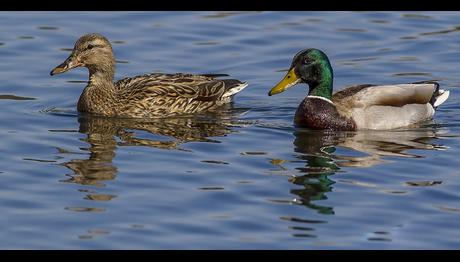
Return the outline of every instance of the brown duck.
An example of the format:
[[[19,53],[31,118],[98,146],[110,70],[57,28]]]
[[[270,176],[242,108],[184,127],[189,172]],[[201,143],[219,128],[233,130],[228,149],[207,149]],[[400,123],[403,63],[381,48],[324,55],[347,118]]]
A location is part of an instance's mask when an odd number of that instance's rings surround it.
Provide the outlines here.
[[[232,97],[246,87],[247,83],[232,79],[216,79],[217,75],[198,75],[178,73],[174,74],[153,73],[129,78],[125,78],[114,83],[115,65],[115,59],[110,42],[102,35],[95,33],[83,35],[78,39],[71,54],[66,60],[51,71],[50,75],[62,73],[77,67],[86,67],[89,71],[89,81],[78,101],[77,108],[79,112],[90,113],[107,116],[136,117],[146,118],[198,113],[215,110],[221,106],[231,101]]]

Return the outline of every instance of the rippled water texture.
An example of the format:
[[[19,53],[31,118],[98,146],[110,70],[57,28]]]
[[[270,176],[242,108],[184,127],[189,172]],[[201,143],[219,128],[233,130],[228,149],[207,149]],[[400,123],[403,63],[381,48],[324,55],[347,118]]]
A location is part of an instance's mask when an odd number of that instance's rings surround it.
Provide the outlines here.
[[[458,249],[460,245],[460,176],[459,165],[460,141],[459,92],[460,12],[67,12],[1,12],[0,17],[0,135],[0,248],[7,249],[376,249]],[[145,121],[78,116],[76,102],[87,80],[87,71],[82,68],[50,78],[49,71],[64,60],[78,37],[89,32],[100,32],[112,41],[117,61],[117,78],[153,72],[223,73],[251,84],[236,97],[232,106],[214,114]],[[384,132],[325,132],[296,129],[291,126],[294,112],[306,93],[306,86],[299,85],[280,95],[268,97],[267,92],[284,75],[295,52],[308,47],[318,47],[329,55],[334,69],[336,91],[347,85],[362,83],[388,84],[437,79],[444,89],[451,89],[451,98],[438,109],[435,119],[417,128]]]

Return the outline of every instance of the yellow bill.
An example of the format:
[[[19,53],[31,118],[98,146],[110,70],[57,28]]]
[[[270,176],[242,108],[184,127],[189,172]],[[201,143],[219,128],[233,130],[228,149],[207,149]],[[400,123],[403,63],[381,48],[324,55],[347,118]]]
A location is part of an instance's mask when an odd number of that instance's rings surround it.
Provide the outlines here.
[[[300,80],[297,76],[294,70],[294,68],[291,68],[285,76],[276,86],[272,88],[268,94],[270,96],[283,92],[287,89],[300,82]]]

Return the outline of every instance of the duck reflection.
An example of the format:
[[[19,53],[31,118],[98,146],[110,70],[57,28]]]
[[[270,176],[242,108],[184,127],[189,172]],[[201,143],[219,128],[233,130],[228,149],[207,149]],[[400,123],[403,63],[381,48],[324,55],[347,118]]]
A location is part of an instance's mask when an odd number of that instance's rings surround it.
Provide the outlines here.
[[[332,191],[332,186],[335,182],[328,177],[338,172],[343,172],[342,167],[369,167],[389,161],[381,157],[389,156],[419,158],[424,156],[416,154],[416,150],[441,150],[447,148],[434,142],[441,131],[429,128],[426,129],[383,131],[335,132],[300,129],[295,131],[294,150],[300,154],[296,157],[306,163],[305,167],[297,168],[303,175],[291,177],[290,181],[295,184],[304,186],[304,188],[291,190],[291,193],[298,196],[301,203],[324,214],[335,214],[332,207],[316,205],[312,201],[327,199],[326,193]]]
[[[76,183],[85,185],[104,186],[103,181],[112,180],[116,177],[117,172],[117,168],[113,163],[117,148],[123,146],[146,146],[163,149],[174,150],[187,150],[180,147],[183,143],[195,141],[208,142],[220,142],[212,138],[224,136],[232,132],[236,132],[233,127],[244,125],[241,121],[235,120],[235,112],[226,111],[204,116],[182,117],[158,119],[142,119],[112,118],[90,115],[81,115],[78,120],[80,124],[79,132],[86,134],[86,138],[82,140],[88,143],[89,147],[81,149],[89,152],[89,157],[86,159],[75,159],[62,164],[74,172],[70,177],[62,182]]]

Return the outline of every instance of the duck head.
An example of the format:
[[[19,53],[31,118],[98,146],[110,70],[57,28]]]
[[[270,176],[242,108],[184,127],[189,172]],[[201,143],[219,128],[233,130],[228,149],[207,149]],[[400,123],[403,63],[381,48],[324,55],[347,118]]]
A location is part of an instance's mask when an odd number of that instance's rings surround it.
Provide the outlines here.
[[[325,53],[320,50],[311,48],[300,51],[293,58],[290,68],[284,78],[274,87],[269,91],[268,95],[271,96],[283,92],[289,88],[299,83],[305,83],[309,85],[309,95],[316,95],[325,97],[330,99],[332,92],[333,71],[328,58]]]
[[[87,34],[79,38],[75,44],[73,50],[67,59],[62,63],[53,69],[49,74],[52,75],[63,73],[77,67],[84,67],[88,68],[91,74],[99,72],[105,72],[113,74],[115,63],[111,43],[103,36],[96,33],[90,33],[92,34]]]

